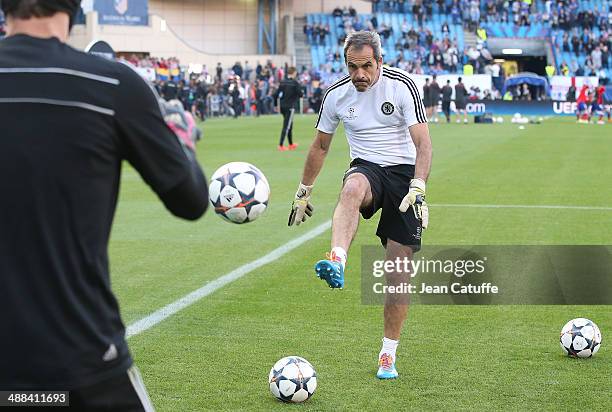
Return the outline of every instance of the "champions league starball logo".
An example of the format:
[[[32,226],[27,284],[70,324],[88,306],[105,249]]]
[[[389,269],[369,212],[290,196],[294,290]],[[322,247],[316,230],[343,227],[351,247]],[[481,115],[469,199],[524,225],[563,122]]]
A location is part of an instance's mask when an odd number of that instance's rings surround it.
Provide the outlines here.
[[[122,15],[126,13],[128,9],[128,0],[114,0],[114,7],[117,12]]]

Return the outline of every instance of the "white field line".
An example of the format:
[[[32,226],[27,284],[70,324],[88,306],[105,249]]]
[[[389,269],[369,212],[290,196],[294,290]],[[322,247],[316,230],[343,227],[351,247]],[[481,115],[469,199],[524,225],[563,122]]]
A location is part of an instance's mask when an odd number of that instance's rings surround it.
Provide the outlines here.
[[[167,318],[188,307],[203,298],[211,294],[224,286],[241,278],[251,272],[280,258],[286,254],[323,233],[331,227],[331,220],[329,220],[304,234],[275,249],[266,255],[242,266],[226,274],[207,283],[198,289],[167,305],[147,316],[133,323],[127,327],[126,334],[127,338],[137,335],[153,327]]]
[[[167,305],[128,326],[126,332],[127,338],[137,335],[155,326],[167,318],[188,307],[203,298],[213,293],[224,286],[237,280],[251,272],[280,258],[289,252],[328,230],[331,226],[331,219],[304,234],[275,249],[266,255],[242,266],[224,275],[209,282],[198,289]],[[494,209],[507,208],[589,210],[612,211],[612,207],[592,206],[548,205],[497,205],[475,204],[429,204],[433,207],[466,208],[490,208]]]
[[[598,206],[582,206],[560,205],[507,205],[499,204],[501,205],[473,204],[428,204],[433,207],[466,208],[490,208],[494,209],[505,208],[536,209],[557,209],[580,210],[612,211],[612,207]]]

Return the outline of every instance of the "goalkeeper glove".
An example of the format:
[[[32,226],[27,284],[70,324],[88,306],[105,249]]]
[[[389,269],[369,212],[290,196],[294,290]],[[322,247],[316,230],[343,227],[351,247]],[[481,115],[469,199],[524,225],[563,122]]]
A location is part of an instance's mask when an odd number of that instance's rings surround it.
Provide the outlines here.
[[[290,215],[289,214],[288,226],[297,225],[305,221],[308,217],[312,216],[313,211],[313,207],[310,201],[310,197],[312,190],[313,186],[307,186],[301,183],[296,193],[295,198],[292,204]]]
[[[426,184],[422,179],[416,178],[417,179],[412,179],[409,187],[409,191],[403,199],[399,207],[400,212],[405,212],[412,206],[416,218],[421,222],[421,226],[426,229],[428,225],[429,216],[428,211],[428,207],[425,201],[425,194]]]

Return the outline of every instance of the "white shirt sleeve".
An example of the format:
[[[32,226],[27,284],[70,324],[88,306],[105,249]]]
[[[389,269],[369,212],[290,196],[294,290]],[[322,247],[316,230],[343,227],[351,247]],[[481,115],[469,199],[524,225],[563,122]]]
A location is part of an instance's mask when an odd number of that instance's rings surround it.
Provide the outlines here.
[[[337,114],[336,109],[335,99],[331,93],[324,96],[323,103],[321,107],[315,128],[321,132],[329,134],[333,134],[338,126],[340,120]]]
[[[418,123],[427,123],[427,119],[425,110],[419,89],[412,80],[404,82],[405,87],[399,89],[401,94],[400,98],[401,108],[407,127],[411,126]]]

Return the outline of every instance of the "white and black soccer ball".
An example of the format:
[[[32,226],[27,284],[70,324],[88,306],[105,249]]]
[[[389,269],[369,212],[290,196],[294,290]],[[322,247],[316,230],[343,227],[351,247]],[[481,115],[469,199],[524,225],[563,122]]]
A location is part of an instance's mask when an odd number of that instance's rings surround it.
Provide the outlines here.
[[[227,221],[240,224],[254,221],[266,210],[270,195],[270,189],[267,179],[260,170],[251,164],[244,162],[232,162],[222,166],[213,174],[209,188],[209,197],[216,213]]]
[[[289,356],[281,359],[275,363],[270,372],[269,377],[269,388],[273,395],[278,399],[285,402],[292,402],[296,403],[303,402],[310,398],[316,390],[317,384],[316,372],[311,364],[304,358],[297,356]]]
[[[602,339],[601,333],[597,325],[589,319],[583,318],[578,318],[568,321],[561,330],[560,339],[560,344],[565,354],[571,357],[589,358],[599,350]]]

